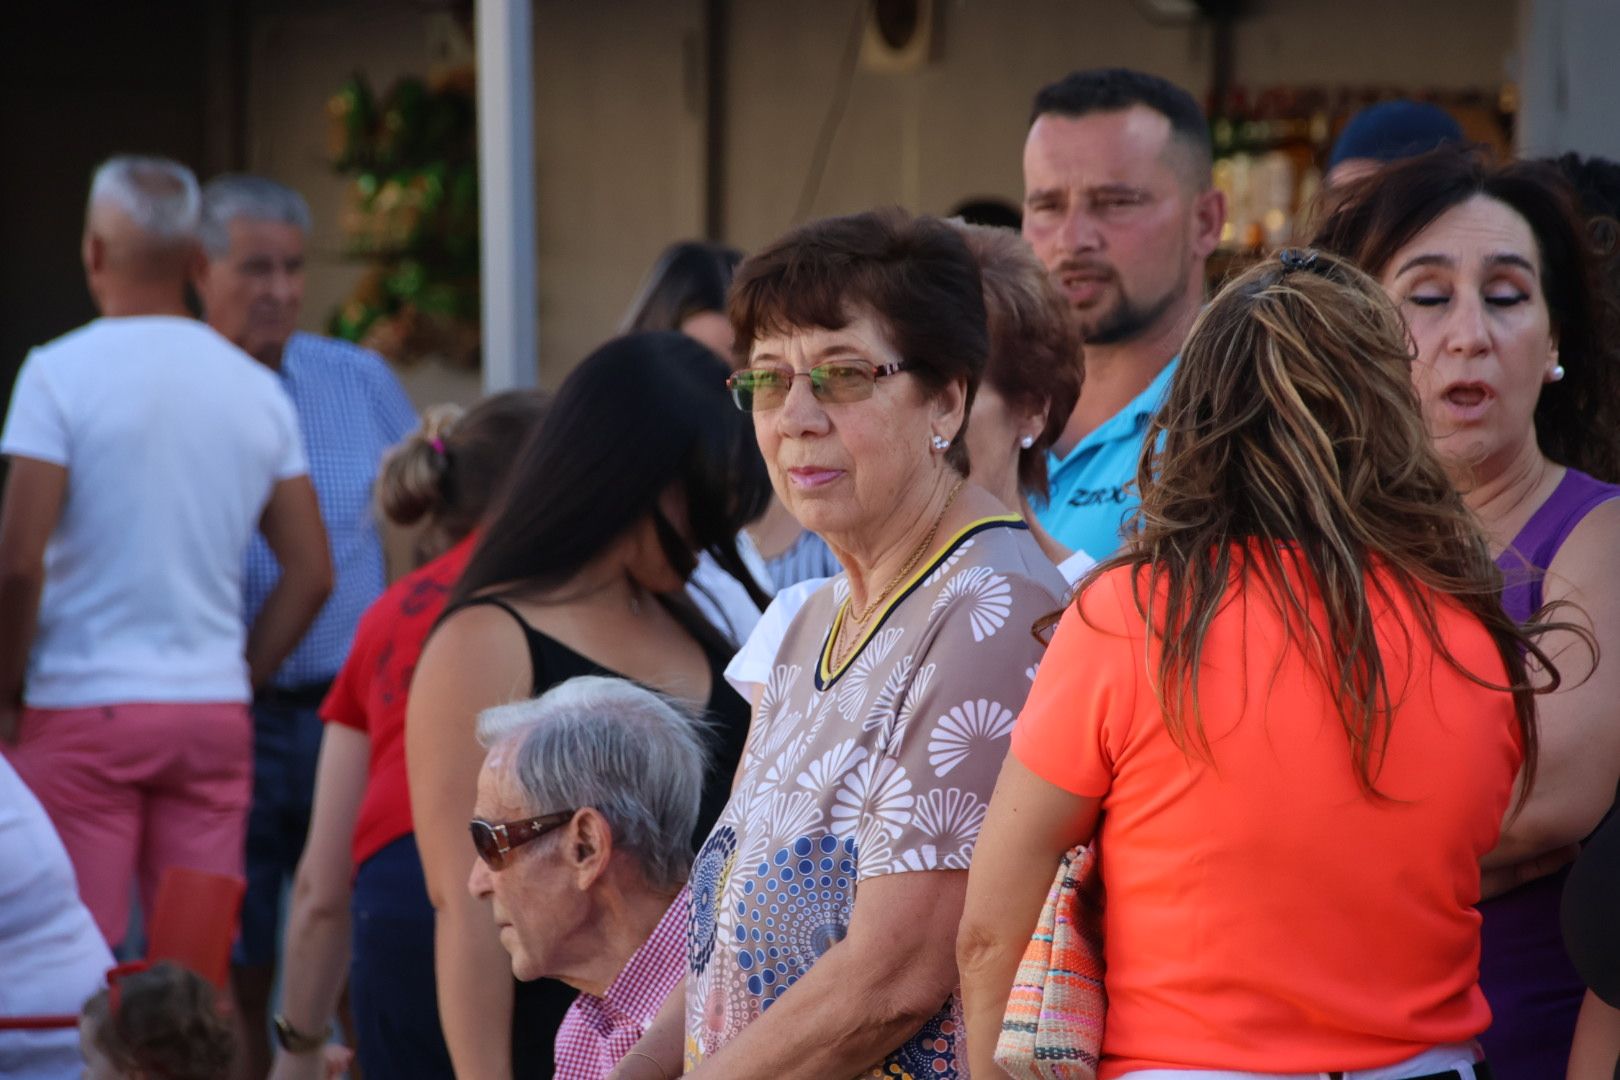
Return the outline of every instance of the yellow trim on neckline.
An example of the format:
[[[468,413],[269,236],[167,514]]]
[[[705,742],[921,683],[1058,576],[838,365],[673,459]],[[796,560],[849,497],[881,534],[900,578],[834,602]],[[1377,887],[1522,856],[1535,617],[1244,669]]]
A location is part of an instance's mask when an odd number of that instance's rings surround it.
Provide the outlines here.
[[[941,560],[949,555],[970,533],[992,524],[1025,524],[1024,519],[1015,513],[983,517],[968,523],[947,540],[935,553],[885,605],[837,671],[830,671],[831,653],[851,601],[850,594],[840,603],[826,638],[818,666],[818,680],[824,686],[840,677],[853,663],[895,607],[906,598],[917,585],[937,568]]]

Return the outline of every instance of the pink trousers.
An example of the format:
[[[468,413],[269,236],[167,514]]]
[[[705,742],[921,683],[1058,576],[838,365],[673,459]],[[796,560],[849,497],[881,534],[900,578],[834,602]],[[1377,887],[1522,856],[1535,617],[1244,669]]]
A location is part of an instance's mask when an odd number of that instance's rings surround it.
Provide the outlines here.
[[[246,704],[140,704],[23,711],[17,744],[5,754],[46,809],[73,863],[81,896],[111,946],[119,943],[127,930],[132,881],[138,880],[143,911],[150,915],[162,872],[171,865],[241,876],[247,814],[252,792],[252,723]]]

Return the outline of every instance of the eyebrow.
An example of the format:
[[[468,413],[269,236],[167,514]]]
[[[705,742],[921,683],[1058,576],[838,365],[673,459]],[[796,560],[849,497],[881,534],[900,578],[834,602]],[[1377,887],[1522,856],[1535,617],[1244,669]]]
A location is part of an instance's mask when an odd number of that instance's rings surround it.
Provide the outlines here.
[[[1412,269],[1431,266],[1446,268],[1455,268],[1456,260],[1449,256],[1440,254],[1425,254],[1416,256],[1401,265],[1394,276],[1398,277]],[[1536,267],[1525,257],[1516,253],[1506,252],[1492,255],[1485,260],[1485,265],[1493,267],[1503,265],[1520,268],[1532,274],[1538,273]]]
[[[865,352],[860,346],[851,342],[834,342],[824,347],[812,354],[812,360],[818,362],[836,354],[847,353],[853,353],[864,358]],[[750,356],[749,365],[765,361],[780,363],[786,363],[783,357],[775,352],[760,352]]]

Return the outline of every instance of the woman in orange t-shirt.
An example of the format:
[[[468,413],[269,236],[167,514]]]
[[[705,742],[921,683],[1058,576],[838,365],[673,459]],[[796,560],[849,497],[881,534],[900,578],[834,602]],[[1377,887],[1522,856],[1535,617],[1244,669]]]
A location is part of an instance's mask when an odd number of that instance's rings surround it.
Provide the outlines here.
[[[1533,771],[1535,735],[1523,653],[1541,654],[1499,608],[1499,579],[1484,540],[1434,455],[1411,388],[1404,328],[1377,283],[1342,262],[1316,252],[1287,251],[1240,277],[1217,297],[1193,329],[1140,469],[1141,522],[1123,552],[1094,571],[1060,622],[1018,723],[973,865],[958,950],[975,1080],[1003,1075],[991,1060],[1014,973],[1063,851],[1095,838],[1105,890],[1106,1013],[1100,1077],[1220,1077],[1327,1074],[1370,1080],[1480,1076],[1475,1038],[1490,1022],[1479,986],[1479,857],[1492,849],[1521,764]]]

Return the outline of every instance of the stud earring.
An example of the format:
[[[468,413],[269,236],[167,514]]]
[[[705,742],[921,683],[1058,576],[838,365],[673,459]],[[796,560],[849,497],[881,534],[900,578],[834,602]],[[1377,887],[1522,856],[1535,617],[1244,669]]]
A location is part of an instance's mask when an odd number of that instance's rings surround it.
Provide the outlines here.
[[[1026,450],[1033,448],[1035,440],[1035,436],[1026,434],[1020,438],[1019,443],[1020,447]]]
[[[947,449],[950,445],[950,440],[941,435],[935,434],[931,440],[932,449],[937,452],[941,452]]]
[[[1550,380],[1553,382],[1560,382],[1566,377],[1566,369],[1560,364],[1555,364],[1550,373]]]

